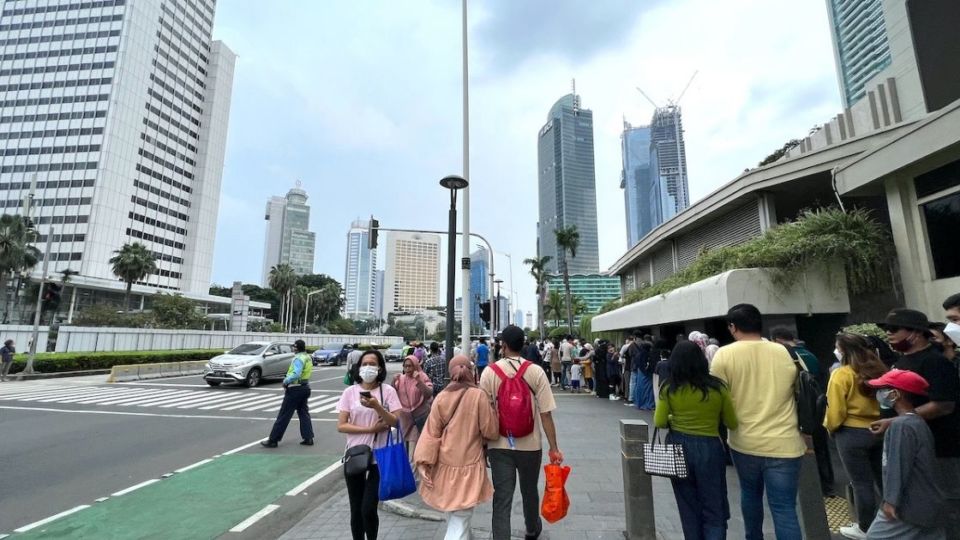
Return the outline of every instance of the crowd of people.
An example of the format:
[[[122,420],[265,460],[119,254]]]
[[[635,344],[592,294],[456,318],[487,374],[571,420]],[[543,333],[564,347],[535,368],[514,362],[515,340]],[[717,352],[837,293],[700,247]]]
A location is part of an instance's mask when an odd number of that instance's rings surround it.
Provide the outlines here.
[[[629,335],[622,344],[599,339],[589,343],[568,335],[560,339],[532,340],[517,326],[509,326],[490,345],[482,338],[449,361],[439,343],[410,348],[399,373],[388,382],[383,354],[374,349],[360,352],[349,363],[349,383],[338,404],[338,430],[347,436],[347,449],[384,447],[388,430],[397,427],[410,445],[411,464],[418,473],[422,500],[447,515],[447,538],[469,538],[473,508],[493,499],[492,538],[509,538],[512,500],[519,483],[527,538],[538,538],[542,529],[537,489],[545,437],[550,462],[562,464],[553,417],[555,391],[584,392],[652,412],[656,427],[669,429],[666,443],[683,446],[688,475],[671,480],[685,539],[725,539],[730,516],[725,469],[731,464],[736,470],[747,540],[762,539],[765,495],[778,540],[802,539],[796,503],[802,456],[811,448],[815,451],[823,495],[833,495],[834,480],[829,447],[832,439],[853,492],[854,521],[839,532],[851,539],[956,539],[960,533],[960,361],[960,293],[944,301],[946,323],[931,323],[921,311],[895,308],[878,324],[887,339],[841,331],[835,335],[834,359],[822,362],[789,327],[774,328],[765,336],[759,309],[746,303],[732,307],[725,318],[732,342],[724,345],[698,330],[669,342],[649,335]],[[379,473],[375,461],[361,476],[345,474],[353,539],[376,538]],[[296,358],[284,383],[288,393],[266,447],[276,446],[293,413],[306,414],[310,363],[299,340]],[[814,429],[801,427],[799,381],[805,372],[820,397]],[[312,444],[310,417],[300,419],[302,444]],[[518,412],[508,408],[524,401],[527,408]],[[504,392],[522,392],[525,396],[503,396]]]

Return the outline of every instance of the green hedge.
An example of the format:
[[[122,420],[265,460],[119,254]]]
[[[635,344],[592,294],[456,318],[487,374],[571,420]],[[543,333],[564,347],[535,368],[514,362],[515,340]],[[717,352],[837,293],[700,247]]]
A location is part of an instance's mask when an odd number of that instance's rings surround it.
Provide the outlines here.
[[[100,352],[55,353],[38,353],[34,361],[34,371],[42,373],[105,369],[109,369],[115,365],[139,364],[207,360],[223,352],[222,348],[213,350],[136,351]],[[22,371],[26,364],[27,354],[16,354],[11,369],[11,373]]]

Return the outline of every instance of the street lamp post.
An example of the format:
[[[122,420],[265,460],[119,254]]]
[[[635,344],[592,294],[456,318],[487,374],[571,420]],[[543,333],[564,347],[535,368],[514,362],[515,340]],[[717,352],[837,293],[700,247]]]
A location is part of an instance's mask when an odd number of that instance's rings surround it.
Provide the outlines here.
[[[502,323],[500,315],[501,303],[500,291],[503,280],[497,279],[494,282],[496,286],[496,294],[495,292],[493,307],[494,311],[493,315],[494,323],[494,336],[501,330]]]
[[[18,379],[22,379],[22,375],[27,375],[35,373],[33,368],[39,337],[39,329],[44,289],[46,282],[50,256],[51,244],[54,233],[54,229],[52,225],[48,231],[41,276],[35,309],[32,333],[32,338],[29,346],[27,363],[24,369],[21,373]]]
[[[470,313],[469,305],[470,299],[470,261],[469,257],[470,243],[470,221],[469,217],[470,205],[468,182],[470,178],[469,109],[468,30],[468,21],[467,0],[462,0],[462,17],[461,21],[462,41],[462,112],[463,148],[462,152],[463,168],[462,179],[464,183],[462,227],[462,231],[461,294],[463,305],[463,314]],[[461,332],[462,351],[466,353],[470,350],[470,322],[468,317],[462,315]],[[452,333],[448,328],[448,340]],[[448,350],[451,349],[448,341]],[[491,262],[493,257],[491,251]]]
[[[308,292],[306,296],[305,303],[305,311],[304,318],[303,333],[306,334],[306,330],[309,312],[310,302],[310,297],[321,292],[319,288],[318,290]]]
[[[451,175],[441,179],[439,184],[450,191],[450,205],[448,213],[448,237],[446,318],[445,355],[448,361],[452,358],[454,346],[455,318],[455,288],[456,256],[456,221],[457,217],[456,202],[456,196],[457,190],[468,188],[468,181],[460,176]],[[461,318],[469,324],[466,309]],[[464,297],[464,303],[469,302],[469,298]],[[469,339],[469,330],[467,330],[467,339]]]

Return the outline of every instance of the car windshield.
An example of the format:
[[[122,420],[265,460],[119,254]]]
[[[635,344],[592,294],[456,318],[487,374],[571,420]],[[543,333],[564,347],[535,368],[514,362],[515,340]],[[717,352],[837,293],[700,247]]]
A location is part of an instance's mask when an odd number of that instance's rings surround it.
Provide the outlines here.
[[[324,351],[325,350],[334,350],[339,351],[343,349],[344,345],[343,343],[331,343],[323,346]]]
[[[263,344],[253,343],[246,343],[248,344],[243,344],[231,350],[228,354],[237,355],[257,355],[261,353],[267,346]]]

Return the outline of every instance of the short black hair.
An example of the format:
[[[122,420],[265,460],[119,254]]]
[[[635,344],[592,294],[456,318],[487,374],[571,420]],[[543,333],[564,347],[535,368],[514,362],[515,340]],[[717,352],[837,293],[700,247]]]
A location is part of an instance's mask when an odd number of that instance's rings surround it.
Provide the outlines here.
[[[306,345],[304,341],[305,340],[299,339],[294,342],[293,346],[295,351],[300,352],[304,352],[306,349]]]
[[[522,329],[515,325],[508,325],[501,333],[501,338],[503,345],[513,352],[520,352],[525,342],[525,335]]]
[[[435,341],[430,344],[430,351],[433,352],[439,352],[440,348],[440,346],[438,342]]]
[[[786,327],[780,326],[771,329],[771,335],[772,339],[776,340],[795,341],[796,337],[793,331]]]
[[[364,357],[373,354],[377,359],[379,368],[379,372],[376,381],[381,384],[385,381],[387,374],[387,369],[385,359],[383,355],[378,349],[371,348],[364,351],[359,360],[351,366],[349,373],[352,384],[360,383],[362,380],[359,375],[359,370]]]
[[[731,324],[740,331],[746,333],[762,333],[762,316],[758,308],[751,304],[744,303],[738,304],[730,308],[726,317],[727,322]]]
[[[960,309],[960,293],[956,293],[948,297],[943,303],[943,309],[946,310],[956,308]]]

